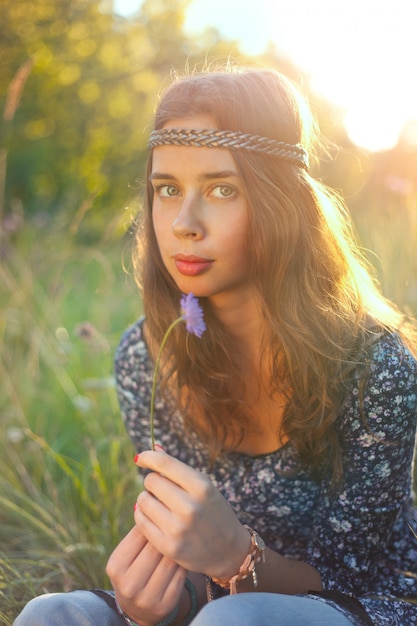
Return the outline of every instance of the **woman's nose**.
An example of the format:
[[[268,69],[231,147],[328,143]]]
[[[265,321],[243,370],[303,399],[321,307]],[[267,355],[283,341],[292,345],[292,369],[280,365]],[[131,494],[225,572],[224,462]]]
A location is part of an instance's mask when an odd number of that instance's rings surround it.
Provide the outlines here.
[[[201,201],[195,197],[191,197],[189,198],[185,198],[177,215],[172,224],[173,233],[178,237],[184,237],[196,239],[203,236],[204,230],[201,218]]]

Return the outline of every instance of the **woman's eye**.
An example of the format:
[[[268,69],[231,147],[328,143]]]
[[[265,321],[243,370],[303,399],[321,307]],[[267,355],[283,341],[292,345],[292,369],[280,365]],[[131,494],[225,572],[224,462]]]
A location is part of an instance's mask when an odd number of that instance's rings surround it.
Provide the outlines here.
[[[160,185],[155,188],[155,192],[161,197],[173,197],[177,195],[178,194],[178,190],[176,186],[172,185],[164,184],[165,185]]]
[[[228,198],[232,196],[235,192],[235,191],[231,186],[227,185],[218,185],[213,188],[212,193],[215,197],[224,198]]]

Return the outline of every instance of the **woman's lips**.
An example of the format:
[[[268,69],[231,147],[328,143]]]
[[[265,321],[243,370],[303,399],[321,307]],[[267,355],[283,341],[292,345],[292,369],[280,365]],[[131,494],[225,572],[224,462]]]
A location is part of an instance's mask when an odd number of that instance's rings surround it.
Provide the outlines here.
[[[210,267],[213,261],[211,259],[203,258],[192,255],[187,255],[179,254],[174,256],[174,260],[177,270],[182,274],[186,276],[195,276],[204,272]]]

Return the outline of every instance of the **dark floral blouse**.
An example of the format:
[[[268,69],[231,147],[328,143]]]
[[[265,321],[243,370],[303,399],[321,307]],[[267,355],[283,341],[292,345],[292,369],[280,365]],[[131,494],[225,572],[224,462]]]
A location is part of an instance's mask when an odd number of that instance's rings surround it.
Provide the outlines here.
[[[413,462],[417,421],[417,363],[397,337],[386,333],[376,340],[370,354],[363,397],[363,408],[367,423],[362,419],[359,406],[359,387],[365,371],[364,367],[357,368],[338,420],[338,427],[342,436],[345,473],[344,489],[333,496],[327,481],[314,482],[307,471],[298,469],[297,452],[290,442],[274,453],[256,456],[234,453],[224,454],[210,470],[205,448],[193,434],[185,433],[181,416],[169,400],[158,398],[155,412],[155,439],[172,455],[196,469],[206,473],[233,507],[240,520],[256,529],[269,547],[284,555],[310,563],[320,572],[324,590],[340,591],[357,597],[375,625],[387,626],[417,624],[417,606],[412,603],[417,597],[417,541],[409,528],[417,529],[417,513],[413,505]],[[122,413],[128,432],[138,452],[150,448],[149,412],[153,367],[142,334],[143,317],[125,333],[118,348],[115,361],[117,386]],[[330,598],[317,598],[335,606],[358,626],[365,623],[338,604],[330,593]]]

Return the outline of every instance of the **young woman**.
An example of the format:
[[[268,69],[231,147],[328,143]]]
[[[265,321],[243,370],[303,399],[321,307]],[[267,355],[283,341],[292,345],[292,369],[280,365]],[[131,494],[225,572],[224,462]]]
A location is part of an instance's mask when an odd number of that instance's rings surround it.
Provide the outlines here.
[[[134,526],[111,555],[107,569],[114,592],[84,591],[43,596],[30,602],[15,625],[69,626],[176,625],[326,626],[417,624],[417,541],[413,533],[417,520],[412,498],[413,462],[417,417],[417,343],[415,328],[379,293],[355,245],[343,202],[308,174],[308,160],[313,151],[314,127],[307,105],[289,81],[273,70],[248,69],[197,74],[175,81],[160,99],[151,136],[144,205],[137,231],[136,260],[146,315],[124,335],[116,355],[116,374],[123,417],[138,454],[135,461],[144,473],[144,487],[135,504]],[[181,294],[193,293],[203,307],[206,330],[200,338],[188,333],[183,323],[176,326],[164,348],[155,414],[156,451],[150,450],[149,410],[154,362],[166,330],[178,316]]]

